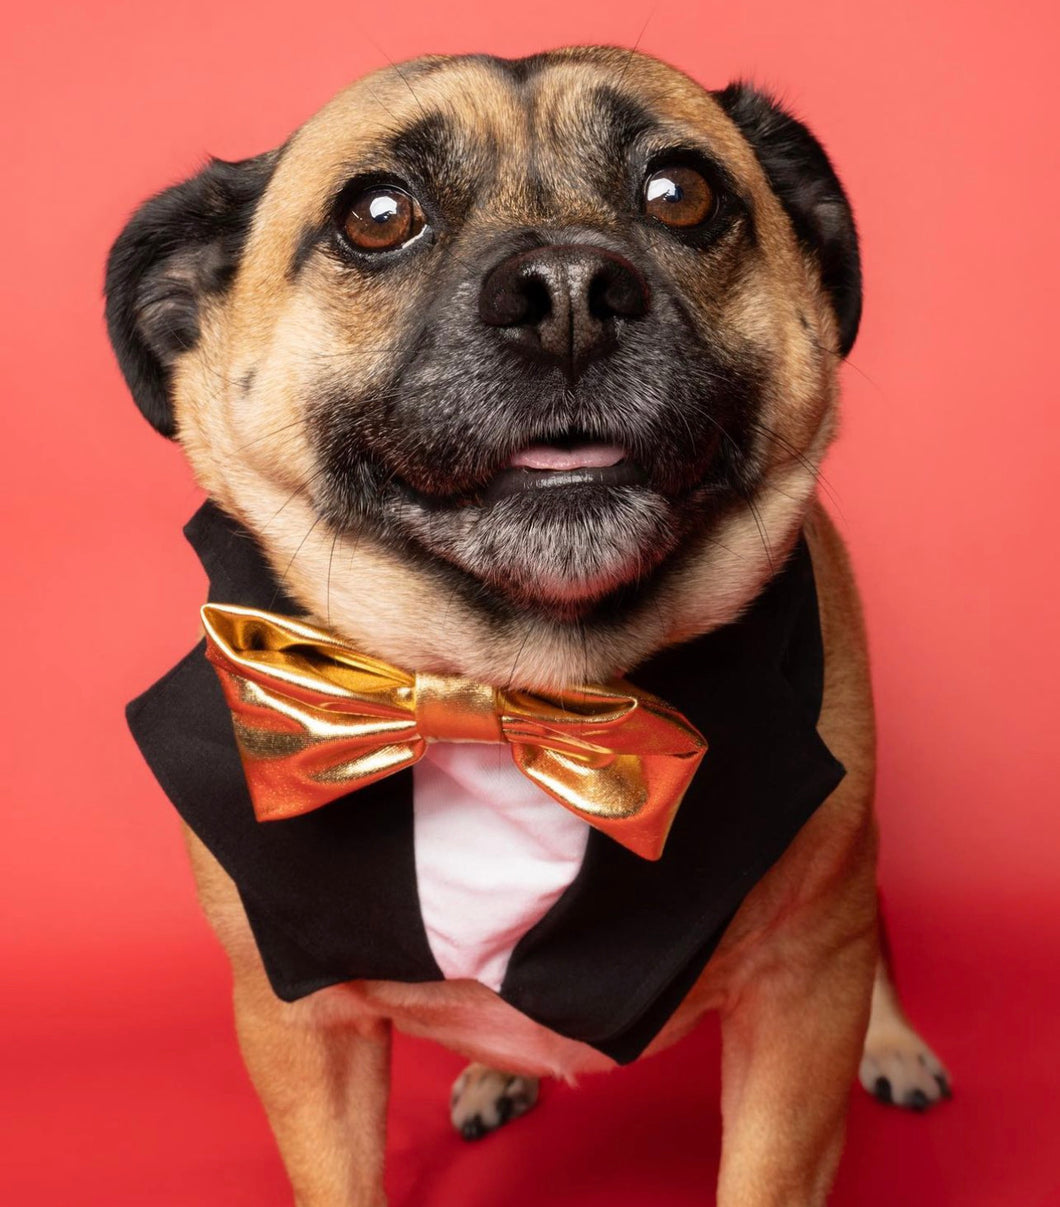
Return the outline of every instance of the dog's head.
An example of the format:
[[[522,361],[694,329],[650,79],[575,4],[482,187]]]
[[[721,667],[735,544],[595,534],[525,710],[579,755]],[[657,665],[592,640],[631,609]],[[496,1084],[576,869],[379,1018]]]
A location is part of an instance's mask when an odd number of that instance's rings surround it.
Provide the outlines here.
[[[343,92],[274,152],[238,163],[217,162],[143,205],[116,242],[107,268],[107,319],[118,359],[139,407],[158,430],[180,440],[204,489],[257,535],[288,589],[310,612],[375,653],[413,666],[538,685],[606,677],[659,647],[733,618],[757,593],[797,536],[833,426],[836,368],[854,340],[860,311],[860,271],[852,213],[825,154],[806,128],[744,84],[713,94],[653,58],[609,48],[575,48],[512,62],[484,57],[423,59],[371,75]]]

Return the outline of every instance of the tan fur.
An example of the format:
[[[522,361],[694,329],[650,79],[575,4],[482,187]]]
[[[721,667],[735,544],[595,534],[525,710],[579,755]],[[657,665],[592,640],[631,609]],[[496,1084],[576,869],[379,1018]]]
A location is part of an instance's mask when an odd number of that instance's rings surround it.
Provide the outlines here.
[[[617,80],[667,117],[674,140],[690,128],[702,133],[753,197],[762,257],[722,313],[705,300],[698,320],[771,349],[773,380],[764,420],[779,438],[759,437],[754,452],[765,482],[751,509],[736,510],[705,538],[650,611],[634,613],[620,632],[567,638],[528,617],[501,629],[380,544],[333,530],[318,520],[305,488],[315,469],[302,409],[325,362],[350,380],[370,380],[400,337],[408,308],[417,303],[372,281],[341,286],[323,266],[292,282],[284,274],[305,223],[317,219],[353,157],[427,108],[444,110],[474,155],[475,138],[497,137],[507,152],[489,207],[468,220],[471,231],[560,219],[606,230],[609,216],[573,187],[553,194],[554,213],[536,211],[518,187],[524,120],[507,83],[477,62],[453,60],[415,79],[415,95],[395,69],[374,74],[342,93],[294,135],[258,210],[234,288],[203,317],[200,346],[179,361],[174,380],[180,439],[202,487],[258,537],[274,569],[307,613],[374,655],[420,669],[538,687],[606,679],[660,648],[730,621],[753,599],[803,531],[810,544],[818,585],[827,668],[820,732],[849,774],[745,902],[696,986],[649,1050],[658,1051],[686,1033],[707,1010],[720,1010],[723,1019],[725,1141],[717,1202],[724,1207],[809,1207],[823,1202],[839,1156],[848,1094],[861,1058],[877,959],[872,704],[858,598],[842,543],[815,497],[816,473],[835,429],[834,318],[753,153],[713,98],[684,76],[644,56],[579,48],[544,73],[534,101],[559,129],[580,121],[579,98],[588,87]],[[358,983],[326,989],[291,1005],[272,996],[235,887],[191,833],[186,836],[204,909],[232,961],[240,1042],[302,1207],[377,1207],[381,1202],[389,1028],[432,1037],[480,1063],[512,1073],[566,1077],[611,1066],[606,1056],[533,1023],[478,983]],[[248,392],[236,385],[252,369],[255,383]]]

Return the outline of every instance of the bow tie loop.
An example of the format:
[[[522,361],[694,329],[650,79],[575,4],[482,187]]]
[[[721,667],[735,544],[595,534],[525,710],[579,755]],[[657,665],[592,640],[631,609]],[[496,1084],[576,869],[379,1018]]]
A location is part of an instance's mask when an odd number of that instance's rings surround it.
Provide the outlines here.
[[[549,693],[504,690],[463,677],[415,674],[362,654],[325,631],[303,622],[246,607],[207,605],[201,610],[208,655],[220,679],[229,707],[255,813],[263,821],[298,816],[416,763],[430,741],[506,742],[520,771],[566,808],[644,858],[659,859],[677,807],[706,750],[706,741],[688,721],[665,703],[629,684],[595,685]]]

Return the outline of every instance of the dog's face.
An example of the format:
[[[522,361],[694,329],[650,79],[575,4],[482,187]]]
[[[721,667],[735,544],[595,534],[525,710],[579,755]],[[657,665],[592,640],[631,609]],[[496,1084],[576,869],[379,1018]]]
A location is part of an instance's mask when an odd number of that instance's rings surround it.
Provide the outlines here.
[[[584,47],[511,62],[482,57],[425,59],[375,74],[348,88],[273,153],[237,164],[217,163],[146,204],[115,244],[108,270],[108,322],[122,368],[141,407],[158,429],[180,438],[203,488],[258,535],[290,591],[311,611],[379,655],[419,666],[541,684],[605,677],[663,644],[729,619],[755,595],[796,537],[833,424],[836,367],[855,335],[861,301],[856,240],[848,204],[822,150],[804,128],[742,85],[714,95],[657,61],[620,50]]]

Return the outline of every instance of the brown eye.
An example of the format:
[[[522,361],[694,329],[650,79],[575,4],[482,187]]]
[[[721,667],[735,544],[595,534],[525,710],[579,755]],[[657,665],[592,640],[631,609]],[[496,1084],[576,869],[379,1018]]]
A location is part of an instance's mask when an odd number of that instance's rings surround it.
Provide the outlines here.
[[[365,190],[355,197],[343,222],[344,233],[353,246],[364,251],[383,251],[395,249],[409,242],[423,231],[426,221],[421,207],[410,195],[395,187],[378,187]]]
[[[712,213],[714,206],[714,193],[705,178],[695,169],[685,166],[674,166],[661,169],[651,174],[645,182],[644,195],[645,213],[674,228],[689,228],[702,224]]]

